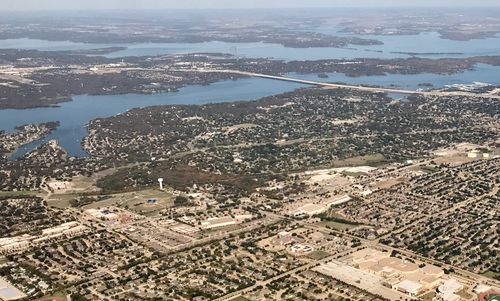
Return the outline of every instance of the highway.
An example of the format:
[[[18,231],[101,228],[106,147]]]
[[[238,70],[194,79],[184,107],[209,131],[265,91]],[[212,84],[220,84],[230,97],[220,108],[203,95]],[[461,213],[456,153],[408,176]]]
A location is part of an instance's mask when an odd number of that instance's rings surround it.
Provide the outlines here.
[[[426,91],[414,90],[398,89],[379,87],[370,87],[364,86],[323,82],[299,79],[285,76],[272,75],[228,69],[170,69],[170,71],[183,72],[195,72],[218,73],[226,73],[245,76],[263,78],[284,81],[292,82],[309,85],[318,86],[326,88],[340,88],[377,93],[390,93],[409,94],[407,95],[415,94],[429,96],[459,96],[472,97],[500,99],[500,95],[483,94],[461,91],[448,92],[444,91]]]

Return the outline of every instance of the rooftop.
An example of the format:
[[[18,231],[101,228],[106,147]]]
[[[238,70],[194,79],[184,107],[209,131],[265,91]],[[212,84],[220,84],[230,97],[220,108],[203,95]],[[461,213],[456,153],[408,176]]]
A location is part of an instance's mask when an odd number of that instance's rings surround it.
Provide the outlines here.
[[[417,294],[418,292],[422,287],[422,286],[420,283],[413,281],[405,279],[395,286],[400,290],[413,294]]]
[[[26,295],[22,292],[13,286],[2,278],[0,278],[0,300],[8,301],[13,300],[17,300],[26,297]]]

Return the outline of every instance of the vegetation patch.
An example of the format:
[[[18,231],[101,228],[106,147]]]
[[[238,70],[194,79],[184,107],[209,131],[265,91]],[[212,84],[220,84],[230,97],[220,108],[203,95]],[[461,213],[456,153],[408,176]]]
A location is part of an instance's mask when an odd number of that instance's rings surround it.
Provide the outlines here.
[[[271,176],[234,175],[230,174],[218,174],[206,172],[189,166],[177,166],[173,168],[169,165],[160,163],[146,168],[136,167],[120,170],[114,174],[104,177],[97,182],[98,186],[107,192],[118,191],[131,187],[144,187],[157,185],[157,178],[164,178],[164,184],[178,190],[183,190],[194,185],[212,184],[217,183],[231,186],[239,190],[248,192],[252,192],[258,187],[262,186],[265,181],[270,180]]]
[[[242,296],[238,296],[240,297],[237,297],[233,299],[230,300],[232,301],[250,301],[250,299],[248,299]]]
[[[325,258],[329,256],[330,254],[324,251],[320,250],[316,250],[308,254],[307,257],[316,260],[320,260]]]

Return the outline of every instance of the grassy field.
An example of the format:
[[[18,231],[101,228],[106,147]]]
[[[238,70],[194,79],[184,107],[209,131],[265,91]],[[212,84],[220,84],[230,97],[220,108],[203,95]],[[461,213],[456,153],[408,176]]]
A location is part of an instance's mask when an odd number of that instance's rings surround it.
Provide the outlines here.
[[[238,296],[240,297],[237,297],[233,299],[229,300],[232,301],[250,301],[250,299],[248,299],[242,296]]]
[[[74,194],[67,193],[69,194],[55,194],[50,197],[47,201],[48,205],[54,207],[64,209],[64,208],[68,208],[71,206],[69,201],[73,199],[77,196]]]
[[[36,301],[67,301],[66,295],[62,293],[58,293],[51,295],[40,298],[35,300]]]
[[[320,250],[316,250],[308,254],[307,257],[312,259],[315,260],[320,260],[329,256],[330,254],[326,252]]]
[[[494,277],[499,277],[500,275],[500,274],[492,271],[488,271],[484,273],[481,275],[489,278],[496,279],[498,279]]]
[[[365,173],[359,172],[349,172],[345,171],[340,174],[342,174],[346,176],[357,178],[358,177],[365,175]]]
[[[82,209],[99,208],[110,206],[114,206],[128,209],[139,214],[148,215],[155,215],[160,210],[171,207],[173,204],[173,195],[167,192],[154,189],[148,189],[146,190],[138,191],[114,194],[108,199],[96,202],[82,207]],[[48,205],[58,208],[67,208],[71,206],[70,201],[79,195],[71,192],[66,194],[53,194],[48,201]],[[155,198],[158,202],[155,204],[147,204],[146,200]]]
[[[215,235],[220,233],[223,232],[230,232],[238,230],[242,228],[242,226],[238,224],[234,225],[230,225],[222,227],[213,228],[213,229],[202,230],[199,234],[205,236]]]
[[[345,159],[336,161],[334,163],[334,167],[343,167],[362,166],[367,165],[374,166],[378,166],[383,164],[386,163],[385,157],[381,154],[371,154],[373,155],[359,156]]]
[[[396,178],[390,178],[385,180],[379,181],[378,181],[374,184],[376,188],[385,189],[387,189],[397,184],[406,182],[410,179],[409,178],[403,177],[400,177]]]
[[[324,221],[320,222],[320,224],[326,227],[327,227],[340,231],[349,230],[357,227],[360,225],[358,225],[343,223],[335,221]]]
[[[487,301],[496,301],[500,300],[500,294],[495,293],[488,295],[486,298]]]
[[[436,293],[434,292],[430,292],[424,295],[420,296],[420,299],[424,301],[431,301],[436,297]]]
[[[0,191],[0,197],[18,196],[27,195],[34,196],[38,194],[38,192],[32,191]]]
[[[439,168],[435,166],[427,165],[422,165],[418,167],[420,168],[419,169],[427,173],[434,173],[439,171]]]
[[[462,289],[460,292],[456,293],[460,296],[465,300],[471,300],[473,296],[472,295],[472,294],[468,292],[469,290],[469,288],[466,288]]]
[[[154,189],[149,189],[140,191],[117,194],[111,195],[111,198],[98,202],[84,206],[83,209],[98,208],[100,207],[113,206],[124,208],[143,215],[150,216],[155,215],[160,210],[171,207],[173,204],[173,195],[167,192]],[[154,199],[158,201],[156,204],[147,204],[145,200]]]

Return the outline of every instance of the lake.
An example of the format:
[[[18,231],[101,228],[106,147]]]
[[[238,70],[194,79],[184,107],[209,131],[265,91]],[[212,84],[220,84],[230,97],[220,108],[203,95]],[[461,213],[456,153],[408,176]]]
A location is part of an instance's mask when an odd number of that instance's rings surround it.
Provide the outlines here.
[[[358,37],[381,40],[383,45],[358,46],[354,45],[347,48],[319,47],[303,48],[290,48],[277,44],[259,42],[255,43],[232,43],[216,41],[200,43],[145,43],[123,44],[98,44],[78,43],[67,41],[48,41],[32,39],[18,39],[0,40],[0,48],[29,49],[35,49],[47,51],[87,49],[117,46],[126,47],[127,49],[104,55],[111,58],[127,56],[153,56],[163,54],[175,54],[199,52],[217,52],[228,53],[238,56],[254,58],[270,58],[286,60],[350,59],[355,58],[403,58],[411,56],[402,52],[420,53],[420,57],[438,58],[443,57],[465,57],[487,55],[498,55],[500,47],[500,38],[496,37],[469,41],[456,41],[441,39],[438,33],[431,32],[414,35],[388,36],[371,35]],[[345,35],[334,32],[337,29],[331,29],[335,35]]]
[[[73,97],[73,101],[61,104],[57,107],[20,110],[0,110],[0,129],[11,131],[17,126],[29,123],[38,123],[50,121],[61,121],[60,127],[46,138],[24,146],[13,155],[14,159],[33,149],[49,139],[57,139],[60,143],[72,156],[86,156],[79,143],[86,134],[86,124],[92,119],[115,115],[136,107],[167,104],[201,104],[216,102],[257,99],[262,97],[294,90],[304,86],[296,83],[257,78],[247,78],[236,81],[223,81],[206,86],[189,86],[172,93],[145,95],[130,94],[124,95],[96,96],[81,95]],[[48,51],[86,49],[116,46],[126,46],[126,50],[110,53],[108,57],[133,56],[150,56],[162,54],[197,52],[222,52],[248,57],[269,57],[286,60],[312,60],[316,59],[369,57],[382,58],[407,57],[409,56],[398,52],[435,53],[453,52],[461,54],[448,55],[430,54],[420,56],[433,57],[459,57],[479,55],[498,55],[500,48],[500,38],[492,38],[468,41],[453,41],[441,39],[437,33],[423,33],[418,35],[406,36],[360,36],[384,41],[384,45],[358,46],[351,48],[287,48],[279,44],[256,43],[227,43],[223,42],[189,43],[148,43],[113,45],[77,43],[66,41],[46,41],[30,39],[22,39],[0,40],[0,48],[35,49]],[[450,75],[427,74],[350,77],[340,73],[329,73],[327,79],[319,79],[317,74],[289,74],[289,76],[310,80],[386,86],[397,86],[403,88],[418,89],[420,83],[432,83],[436,88],[451,84],[465,84],[477,81],[493,84],[500,84],[500,67],[478,64],[474,70]],[[333,28],[318,28],[320,32],[337,34],[337,29]]]
[[[436,88],[443,87],[447,85],[458,84],[469,84],[475,82],[479,82],[500,85],[500,66],[494,66],[483,64],[477,64],[473,70],[469,70],[459,73],[446,75],[425,73],[405,75],[397,74],[392,74],[372,76],[349,77],[342,73],[326,73],[329,77],[324,79],[319,78],[317,74],[308,74],[290,73],[289,76],[306,80],[333,82],[340,82],[358,85],[376,85],[386,87],[391,87],[391,86],[413,90],[421,88],[428,89],[428,87],[422,87],[418,84],[427,83],[431,83]]]
[[[60,127],[44,139],[26,145],[20,148],[11,158],[15,159],[50,139],[57,139],[62,146],[73,156],[83,156],[87,154],[81,149],[80,142],[87,133],[86,126],[89,121],[96,118],[112,116],[124,112],[133,108],[167,104],[202,104],[219,102],[258,99],[262,97],[294,90],[305,86],[296,83],[257,78],[247,78],[235,81],[231,80],[218,82],[207,86],[189,86],[182,88],[177,92],[147,95],[137,94],[94,96],[82,95],[73,97],[73,101],[59,104],[59,107],[39,108],[20,110],[9,109],[0,111],[0,129],[12,131],[15,126],[30,123],[40,123],[50,121],[60,121]]]

